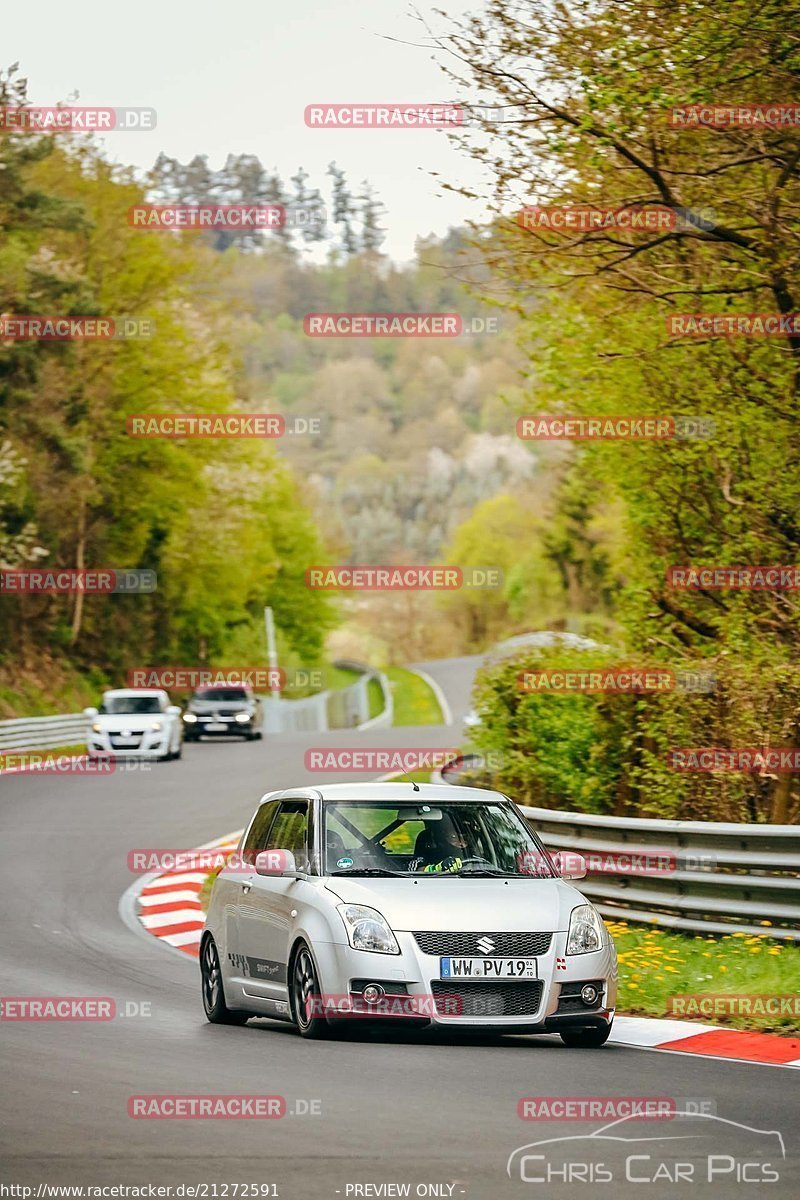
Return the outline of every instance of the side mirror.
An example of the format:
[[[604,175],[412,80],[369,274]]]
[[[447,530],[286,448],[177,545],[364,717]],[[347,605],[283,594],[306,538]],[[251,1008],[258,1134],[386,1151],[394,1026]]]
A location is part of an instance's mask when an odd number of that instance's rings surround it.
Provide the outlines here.
[[[558,851],[553,856],[553,862],[561,878],[568,880],[576,880],[583,879],[586,875],[586,863],[583,855],[570,851]]]
[[[274,877],[294,876],[298,873],[295,858],[293,851],[283,849],[261,851],[256,855],[255,864],[256,873],[263,876]]]
[[[167,715],[175,716],[179,716],[181,713],[181,708],[176,705],[170,705],[166,710]]]
[[[88,707],[83,710],[83,716],[91,719],[97,717],[99,714],[97,708],[92,707]]]

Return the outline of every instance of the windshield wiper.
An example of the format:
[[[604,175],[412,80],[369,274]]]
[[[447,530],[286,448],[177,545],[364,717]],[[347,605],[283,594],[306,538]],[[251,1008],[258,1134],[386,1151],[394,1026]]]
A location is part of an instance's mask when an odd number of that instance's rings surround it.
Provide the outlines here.
[[[362,868],[355,868],[337,871],[331,873],[333,877],[354,876],[369,876],[392,877],[406,877],[404,873],[376,867],[364,867]]]
[[[453,873],[459,876],[488,877],[517,878],[516,874],[498,869],[481,867],[479,868],[469,868],[463,869]]]

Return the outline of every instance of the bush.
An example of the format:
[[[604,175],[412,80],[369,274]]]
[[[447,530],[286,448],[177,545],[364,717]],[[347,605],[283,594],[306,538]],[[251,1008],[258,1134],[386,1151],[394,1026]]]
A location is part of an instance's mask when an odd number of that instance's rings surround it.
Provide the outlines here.
[[[797,774],[773,774],[766,770],[701,772],[677,771],[668,762],[668,751],[678,748],[717,747],[759,748],[797,745],[800,686],[796,671],[785,665],[695,659],[668,663],[669,670],[711,674],[716,686],[709,693],[680,690],[641,693],[522,691],[518,684],[520,673],[552,669],[579,670],[649,664],[637,657],[599,648],[590,651],[532,649],[484,669],[476,680],[475,701],[482,723],[474,732],[475,747],[498,763],[493,782],[521,802],[543,807],[619,815],[706,820],[785,822],[798,819]],[[650,663],[664,670],[667,664]]]

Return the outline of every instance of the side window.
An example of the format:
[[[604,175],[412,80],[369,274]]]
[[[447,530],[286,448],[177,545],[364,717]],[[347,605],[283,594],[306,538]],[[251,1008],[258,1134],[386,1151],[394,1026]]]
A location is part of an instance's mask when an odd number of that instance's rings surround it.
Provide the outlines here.
[[[294,853],[298,866],[302,871],[308,868],[307,836],[308,822],[308,803],[304,801],[285,801],[282,805],[270,832],[267,845],[263,849],[287,849]]]
[[[256,854],[262,850],[267,848],[266,841],[272,822],[279,805],[279,800],[267,801],[260,806],[249,830],[242,851],[242,860],[254,866]]]

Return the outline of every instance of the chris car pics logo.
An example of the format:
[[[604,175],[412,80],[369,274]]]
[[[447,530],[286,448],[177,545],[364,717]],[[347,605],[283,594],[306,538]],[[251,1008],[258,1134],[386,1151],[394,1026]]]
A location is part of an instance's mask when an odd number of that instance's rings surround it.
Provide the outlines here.
[[[753,1127],[700,1110],[703,1106],[686,1104],[670,1114],[666,1129],[660,1135],[640,1112],[614,1120],[587,1134],[541,1139],[516,1148],[508,1157],[507,1176],[526,1184],[630,1183],[666,1185],[716,1183],[724,1185],[761,1184],[779,1182],[786,1153],[782,1132]]]

